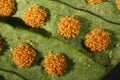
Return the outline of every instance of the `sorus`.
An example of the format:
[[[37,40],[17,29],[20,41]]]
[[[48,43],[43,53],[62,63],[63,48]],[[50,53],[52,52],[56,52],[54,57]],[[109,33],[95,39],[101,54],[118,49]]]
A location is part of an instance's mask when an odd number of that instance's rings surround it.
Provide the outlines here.
[[[58,32],[64,37],[68,39],[75,37],[77,34],[78,36],[78,34],[80,30],[80,22],[72,16],[73,17],[69,17],[65,16],[66,17],[62,17],[59,22],[58,25]]]
[[[12,55],[13,57],[13,61],[20,67],[30,67],[34,60],[36,53],[28,44],[22,44],[24,43],[20,44],[19,43],[18,47],[15,48]]]
[[[29,8],[24,11],[23,19],[26,24],[34,28],[36,28],[41,27],[44,23],[47,17],[47,13],[44,8],[38,5],[34,5],[34,6]]]
[[[108,44],[110,41],[110,34],[103,29],[104,28],[100,28],[90,31],[90,33],[85,36],[85,40],[86,38],[85,43],[86,47],[90,48],[90,50],[94,52],[98,51],[102,51],[106,49],[105,48],[109,45]]]
[[[102,3],[104,1],[102,0],[89,0],[88,2],[92,4]]]
[[[63,55],[59,53],[53,54],[51,53],[46,56],[45,57],[44,62],[44,66],[45,68],[48,72],[50,74],[53,76],[62,75],[65,71],[67,65],[66,60],[64,56],[65,55]]]
[[[117,8],[120,9],[120,0],[116,0]]]
[[[11,16],[15,9],[15,4],[14,0],[0,0],[0,17],[4,17]]]

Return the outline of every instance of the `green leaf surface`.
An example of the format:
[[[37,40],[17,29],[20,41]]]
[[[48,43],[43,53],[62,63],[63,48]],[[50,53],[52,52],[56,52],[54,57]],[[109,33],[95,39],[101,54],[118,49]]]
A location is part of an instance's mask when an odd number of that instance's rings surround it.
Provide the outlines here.
[[[13,72],[13,73],[6,70],[3,70],[3,68],[0,72],[0,80],[24,80],[24,77],[22,77],[18,74]],[[8,76],[9,76],[9,77],[8,78]]]
[[[0,65],[2,65],[0,68],[5,70],[13,71],[21,75],[17,77],[24,78],[24,76],[26,80],[37,80],[41,79],[42,80],[71,80],[75,79],[80,80],[98,80],[102,78],[107,72],[104,71],[106,70],[108,71],[112,69],[120,60],[120,17],[120,10],[117,9],[115,2],[115,0],[107,0],[104,2],[100,4],[92,5],[94,4],[85,3],[84,0],[71,0],[73,1],[67,0],[15,0],[17,9],[15,14],[7,19],[6,18],[6,22],[12,25],[12,26],[2,23],[0,23],[0,32],[2,36],[5,40],[7,44],[8,48],[4,51],[2,56],[0,56]],[[64,76],[52,77],[49,75],[47,73],[43,68],[42,62],[40,58],[45,56],[49,51],[58,52],[65,54],[67,59],[68,59],[69,67],[67,71]],[[38,54],[36,59],[32,67],[28,68],[20,68],[16,67],[12,60],[11,61],[12,57],[11,55],[13,48],[17,46],[17,45],[22,42],[34,43],[35,47],[35,51],[36,50]],[[103,27],[106,30],[111,34],[111,41],[108,47],[105,51],[101,52],[94,52],[96,53],[91,52],[86,48],[84,44],[85,36],[89,31],[99,27]],[[45,8],[48,13],[48,20],[44,26],[42,27],[44,28],[36,29],[32,29],[28,27],[30,26],[26,26],[22,20],[23,16],[23,12],[28,8],[33,6],[34,4],[38,4]],[[74,16],[80,21],[81,25],[81,30],[79,34],[74,38],[68,40],[62,37],[57,31],[57,25],[59,21],[62,16]],[[9,73],[4,72],[8,75]],[[102,67],[105,66],[106,68]],[[42,34],[43,36],[40,35]],[[88,57],[85,56],[87,55]]]
[[[73,48],[67,44],[59,40],[52,38],[48,38],[40,35],[40,34],[32,32],[26,29],[21,29],[17,27],[13,27],[7,24],[3,23],[0,22],[0,33],[3,37],[7,44],[6,43],[6,47],[8,45],[7,49],[3,51],[3,55],[0,56],[0,71],[4,71],[5,73],[6,74],[2,76],[5,76],[9,74],[10,73],[14,74],[14,75],[19,77],[22,78],[24,77],[25,79],[22,80],[40,80],[38,79],[45,80],[71,80],[75,79],[82,80],[96,80],[101,79],[101,77],[105,74],[106,70],[104,67],[96,63],[90,59],[82,53],[77,50],[78,49]],[[53,77],[47,73],[47,72],[43,67],[42,60],[40,59],[45,57],[44,56],[48,54],[49,51],[55,52],[59,52],[65,55],[66,59],[67,59],[68,67],[65,74],[62,76]],[[34,46],[36,53],[37,51],[37,55],[33,64],[30,68],[21,68],[17,67],[13,61],[12,60],[12,52],[15,47],[20,43],[22,43],[23,42],[31,44],[32,43],[35,47]],[[8,78],[12,78],[12,76],[8,76]],[[9,73],[8,74],[5,70],[9,71]],[[20,75],[15,75],[18,74]],[[20,80],[22,79],[17,79]]]
[[[51,37],[59,39],[68,44],[74,47],[81,52],[82,52],[87,55],[92,59],[98,63],[107,67],[107,68],[111,68],[115,66],[120,60],[120,56],[119,52],[120,48],[119,43],[120,45],[120,18],[119,20],[120,14],[119,16],[120,10],[117,9],[117,8],[114,0],[107,0],[104,2],[100,4],[92,5],[94,4],[85,3],[84,0],[71,0],[73,1],[65,0],[26,0],[20,1],[22,0],[17,0],[17,6],[18,10],[15,15],[14,17],[18,17],[18,18],[22,19],[23,13],[26,9],[34,5],[34,4],[38,4],[46,8],[47,11],[49,15],[49,19],[44,26],[43,31],[39,32],[42,33],[44,36],[47,32],[49,35],[49,37]],[[105,51],[101,52],[97,52],[95,53],[88,51],[84,45],[85,35],[90,32],[89,31],[99,27],[103,27],[106,30],[111,34],[111,41],[108,47]],[[57,25],[59,21],[62,16],[75,16],[81,23],[81,30],[79,34],[79,35],[74,38],[68,40],[62,37],[57,31]]]

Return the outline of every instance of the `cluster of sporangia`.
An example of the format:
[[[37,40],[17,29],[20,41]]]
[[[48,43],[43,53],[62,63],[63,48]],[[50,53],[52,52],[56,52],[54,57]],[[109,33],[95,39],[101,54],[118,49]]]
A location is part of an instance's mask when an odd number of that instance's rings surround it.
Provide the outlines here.
[[[52,75],[52,76],[61,75],[63,74],[63,71],[64,73],[67,66],[67,63],[65,58],[63,54],[57,53],[50,53],[52,52],[48,53],[48,55],[46,55],[43,61],[45,69],[49,72],[48,73]],[[13,51],[13,55],[12,53],[13,59],[13,61],[20,67],[30,67],[32,64],[35,58],[36,54],[35,50],[29,45],[24,43],[20,44],[19,43],[18,47],[16,47]]]
[[[94,52],[99,51],[103,51],[108,45],[110,41],[110,34],[107,32],[102,28],[98,28],[89,32],[85,37],[85,44],[90,50]],[[36,55],[36,53],[32,47],[27,44],[23,44],[23,43],[17,46],[13,51],[12,57],[13,55],[13,61],[20,67],[30,67],[32,64]],[[64,73],[67,66],[67,63],[65,58],[64,55],[63,55],[59,53],[51,53],[46,56],[45,57],[43,62],[44,64],[45,69],[49,72],[48,73],[54,76],[57,75],[62,75]],[[42,7],[38,5],[34,5],[34,6],[29,8],[24,11],[23,18],[24,22],[28,25],[34,28],[37,28],[43,26],[47,18],[47,14],[46,10]],[[66,16],[61,18],[58,24],[58,33],[67,39],[68,39],[72,38],[78,35],[80,31],[80,27],[81,23],[75,18],[73,16],[71,17]],[[14,13],[16,6],[15,8],[15,4],[14,0],[0,0],[0,17],[5,17],[10,16]],[[95,4],[103,2],[103,0],[88,0],[89,3]],[[116,0],[116,3],[119,10],[120,8],[120,0]],[[2,46],[0,42],[0,50],[2,49],[3,45]]]

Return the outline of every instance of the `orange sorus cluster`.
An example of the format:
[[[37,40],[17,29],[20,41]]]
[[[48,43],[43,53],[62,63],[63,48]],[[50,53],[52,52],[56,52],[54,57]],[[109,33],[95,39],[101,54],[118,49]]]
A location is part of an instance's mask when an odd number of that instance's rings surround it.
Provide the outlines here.
[[[13,61],[20,67],[30,67],[34,60],[36,53],[28,44],[22,44],[18,45],[18,47],[14,49],[12,56],[13,56]]]
[[[0,17],[4,17],[11,16],[15,9],[15,4],[14,0],[0,0]]]
[[[117,8],[120,9],[120,0],[116,0]]]
[[[57,53],[49,53],[46,57],[45,55],[44,63],[43,61],[45,69],[49,72],[48,73],[52,75],[53,76],[61,75],[65,72],[67,65],[66,59],[65,58],[63,54]],[[15,63],[20,67],[30,67],[33,62],[36,55],[36,52],[27,44],[21,43],[23,44],[19,44],[18,47],[17,47],[14,49],[12,54],[13,58],[12,58]]]
[[[96,52],[97,51],[101,51],[105,50],[105,49],[108,45],[108,44],[110,41],[110,34],[107,32],[102,28],[100,28],[90,31],[90,33],[85,36],[86,40],[85,41],[85,45],[89,48],[91,49],[89,50]]]
[[[36,28],[41,27],[44,23],[46,19],[47,15],[47,13],[44,8],[38,5],[34,5],[34,6],[29,8],[24,11],[24,13],[23,18],[25,23],[30,26],[34,28]]]
[[[73,17],[69,17],[65,16],[66,17],[62,17],[59,22],[58,25],[58,32],[64,37],[68,39],[72,38],[79,34],[80,28],[80,22],[72,16]]]
[[[92,4],[96,4],[101,3],[104,1],[102,0],[89,0],[88,2]]]
[[[65,55],[59,54],[61,53],[58,53],[54,54],[49,54],[46,56],[45,57],[44,62],[44,66],[45,68],[48,72],[50,74],[53,76],[62,75],[64,73],[67,66],[66,60],[64,56]]]

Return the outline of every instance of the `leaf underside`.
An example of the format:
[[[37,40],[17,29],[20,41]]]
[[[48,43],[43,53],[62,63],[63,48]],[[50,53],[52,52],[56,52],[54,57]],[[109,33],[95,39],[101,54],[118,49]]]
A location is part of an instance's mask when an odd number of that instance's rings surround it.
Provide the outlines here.
[[[24,80],[24,76],[26,80],[40,80],[38,79],[45,80],[71,80],[75,79],[80,80],[98,80],[102,78],[105,74],[119,62],[120,58],[119,49],[120,51],[120,35],[119,37],[120,31],[120,18],[119,20],[120,14],[119,16],[120,11],[117,8],[114,0],[111,0],[103,2],[104,3],[94,5],[90,4],[84,2],[84,0],[71,0],[73,1],[65,0],[16,0],[17,11],[16,12],[13,16],[13,17],[8,18],[5,23],[0,23],[0,32],[2,36],[5,40],[7,44],[7,47],[5,51],[4,50],[1,57],[0,55],[0,64],[1,64],[0,68],[4,70],[4,69],[9,71],[10,72],[3,71],[5,72],[5,76],[12,72],[19,74],[20,75],[12,74],[16,76],[16,77]],[[84,45],[85,35],[90,32],[88,31],[101,27],[102,27],[111,34],[111,41],[108,47],[105,51],[100,52],[96,52],[94,53],[87,49]],[[12,51],[18,44],[23,42],[28,43],[32,43],[34,44],[37,55],[36,59],[31,68],[18,68],[14,63],[12,60]],[[41,58],[45,58],[43,57],[50,51],[63,53],[66,57],[68,62],[68,68],[66,72],[63,76],[53,77],[47,73],[44,68],[42,62]],[[22,20],[24,10],[34,5],[34,4],[38,4],[45,8],[48,13],[48,19],[45,25],[40,29],[32,29],[28,27],[30,26],[25,25],[23,21]],[[62,16],[74,16],[80,21],[81,25],[81,30],[79,34],[75,38],[71,39],[68,40],[62,37],[57,31],[57,24],[59,20]],[[10,25],[6,24],[7,23],[11,24]]]

